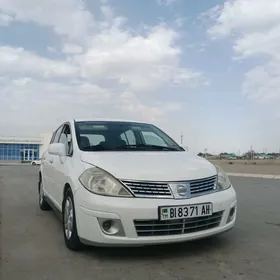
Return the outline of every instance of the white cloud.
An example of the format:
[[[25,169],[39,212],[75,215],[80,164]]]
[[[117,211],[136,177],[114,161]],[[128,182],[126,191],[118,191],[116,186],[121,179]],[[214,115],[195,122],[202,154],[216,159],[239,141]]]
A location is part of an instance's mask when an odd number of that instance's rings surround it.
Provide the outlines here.
[[[280,18],[279,19],[279,23],[276,25],[263,31],[253,31],[242,36],[237,39],[235,43],[234,48],[235,52],[243,58],[250,57],[250,56],[267,55],[273,58],[280,58],[279,50],[280,46]],[[280,13],[279,16],[280,17]]]
[[[58,53],[58,49],[57,51],[56,47],[50,46],[48,46],[47,49],[48,52],[53,53]]]
[[[109,5],[102,5],[100,8],[101,11],[107,20],[110,20],[114,18],[114,12],[111,6]]]
[[[222,6],[217,6],[211,10],[211,17],[214,21],[214,25],[209,28],[208,31],[212,36],[218,38],[218,37],[231,36],[235,39],[234,50],[237,54],[243,58],[263,54],[275,56],[279,56],[278,51],[280,44],[280,4],[278,0],[270,0],[269,2],[266,0],[238,0],[234,1],[228,1]]]
[[[160,102],[152,106],[142,104],[137,97],[133,92],[123,92],[120,96],[120,104],[117,106],[120,108],[124,111],[126,111],[136,116],[137,115],[139,120],[141,119],[147,121],[157,121],[166,114],[172,112],[177,111],[181,109],[182,105],[178,103],[167,103],[165,104]]]
[[[68,43],[64,44],[62,51],[62,52],[70,54],[78,54],[83,52],[83,50],[82,46],[75,44],[68,44],[70,43],[66,44]]]
[[[26,75],[28,74],[32,76],[37,75],[48,78],[55,77],[65,77],[74,76],[78,74],[78,69],[74,66],[70,64],[66,61],[53,60],[41,57],[32,52],[27,51],[22,48],[15,48],[8,46],[0,46],[0,75],[16,74],[17,75]]]
[[[271,105],[274,105],[276,101],[277,106],[279,109],[280,95],[280,60],[275,61],[271,61],[261,66],[256,67],[246,73],[245,77],[245,81],[243,85],[243,89],[244,93],[248,98],[253,100],[257,102],[264,103]]]
[[[84,5],[82,0],[43,0],[39,1],[29,0],[0,0],[0,13],[7,16],[6,32],[10,32],[8,24],[12,21],[26,22],[52,28],[57,36],[57,46],[50,42],[44,47],[50,57],[61,57],[57,59],[47,58],[36,52],[19,47],[4,45],[0,46],[0,124],[1,134],[9,130],[15,122],[18,126],[43,129],[39,124],[51,125],[67,118],[89,116],[124,117],[149,120],[158,120],[171,113],[181,109],[181,105],[174,102],[155,101],[153,95],[159,87],[163,89],[177,85],[184,86],[196,85],[201,76],[199,72],[180,66],[181,49],[178,43],[179,33],[163,24],[139,30],[133,30],[125,25],[128,19],[115,15],[114,9],[103,1],[100,7],[101,18],[98,22]],[[36,46],[34,42],[34,51]]]
[[[266,30],[272,26],[279,23],[280,5],[278,0],[237,0],[233,1],[226,1],[223,5],[217,6],[210,10],[210,14],[211,18],[215,21],[214,25],[209,29],[209,33],[218,36],[225,36],[230,35],[235,32],[239,32],[244,33],[258,30],[262,31]]]
[[[279,51],[280,47],[280,2],[277,0],[236,0],[234,1],[226,1],[223,5],[214,7],[208,14],[214,22],[212,26],[208,29],[208,33],[214,38],[220,38],[229,37],[234,40],[233,49],[238,59],[253,58],[261,58],[267,61],[262,65],[260,65],[248,71],[245,77],[243,88],[245,95],[249,98],[259,102],[280,102],[280,93],[279,89],[280,83],[280,69],[279,65],[280,59]]]
[[[34,79],[28,77],[24,77],[12,80],[4,80],[1,86],[2,88],[2,94],[12,99],[13,97],[12,104],[14,106],[21,106],[21,104],[26,98],[30,103],[36,102],[39,100],[52,104],[56,106],[61,106],[68,102],[72,103],[73,97],[76,101],[72,104],[78,104],[82,102],[86,103],[91,100],[95,103],[101,103],[110,99],[111,94],[106,90],[96,85],[85,82],[81,82],[73,81],[68,84],[61,83]]]
[[[5,134],[6,131],[10,131],[10,127],[14,125],[20,131],[26,131],[26,127],[30,128],[31,134],[42,132],[42,124],[46,127],[52,128],[66,119],[72,118],[95,117],[123,117],[147,121],[160,121],[167,114],[181,109],[182,104],[158,102],[154,104],[143,104],[135,93],[129,92],[120,93],[116,91],[108,90],[91,83],[85,82],[73,82],[66,84],[41,80],[37,80],[27,77],[23,77],[17,79],[11,80],[7,78],[0,80],[1,95],[0,112],[0,124],[1,134]],[[20,111],[20,118],[18,114]]]
[[[19,0],[0,0],[0,11],[14,15],[14,20],[21,21],[29,21],[52,27],[58,35],[67,35],[68,39],[64,38],[62,52],[68,54],[79,54],[66,62],[52,61],[44,59],[40,59],[34,55],[22,49],[8,50],[2,56],[6,57],[17,54],[17,59],[25,66],[13,71],[25,71],[38,72],[48,76],[60,71],[62,76],[74,73],[78,75],[75,65],[79,64],[83,77],[87,79],[97,79],[114,80],[123,85],[127,85],[134,90],[150,90],[169,83],[186,83],[198,77],[199,73],[190,69],[183,68],[179,66],[180,47],[176,44],[179,34],[174,30],[162,25],[151,27],[146,34],[141,34],[123,27],[127,19],[115,15],[114,9],[107,4],[102,4],[100,8],[104,18],[100,22],[94,21],[94,15],[86,10],[82,0],[62,0],[54,6],[54,0],[49,1],[45,0],[40,1],[30,0],[23,2]],[[13,69],[15,64],[9,61],[9,70]],[[57,49],[53,46],[47,49],[52,52]],[[83,38],[79,44],[73,39]],[[24,52],[22,58],[18,55]]]
[[[139,34],[135,35],[130,32],[122,30],[117,28],[107,29],[93,37],[90,47],[84,55],[76,58],[80,64],[84,76],[88,78],[94,78],[101,79],[105,77],[108,79],[116,80],[120,83],[129,85],[131,89],[136,90],[152,89],[165,84],[174,82],[179,83],[187,82],[192,79],[196,78],[199,74],[191,70],[179,67],[179,56],[181,52],[180,48],[174,44],[179,35],[172,29],[162,26],[156,26],[145,36]]]
[[[12,16],[5,14],[0,12],[0,26],[8,26],[13,20]]]
[[[0,81],[1,92],[0,113],[0,126],[7,127],[13,124],[25,126],[29,124],[31,126],[49,125],[60,122],[68,118],[72,118],[80,116],[90,115],[94,115],[101,112],[100,104],[102,105],[108,102],[112,95],[108,91],[93,84],[85,82],[73,82],[66,84],[47,81],[37,80],[27,77],[20,78],[11,80],[7,79]],[[0,132],[4,133],[4,129]]]
[[[0,0],[0,12],[9,16],[13,16],[15,21],[28,22],[34,22],[40,25],[52,27],[57,34],[66,36],[72,39],[81,40],[89,35],[94,26],[94,19],[92,14],[86,10],[83,1],[73,0],[39,0]]]
[[[158,4],[158,5],[163,6],[169,6],[175,3],[177,0],[156,0]]]
[[[175,24],[179,27],[182,27],[185,23],[187,19],[187,17],[180,17],[175,20]]]

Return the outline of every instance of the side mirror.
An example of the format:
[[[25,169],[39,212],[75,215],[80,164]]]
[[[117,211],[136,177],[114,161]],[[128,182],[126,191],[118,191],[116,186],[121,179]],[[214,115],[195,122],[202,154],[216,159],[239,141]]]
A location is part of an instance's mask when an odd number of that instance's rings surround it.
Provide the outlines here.
[[[52,143],[51,145],[50,143],[48,150],[49,154],[54,155],[62,156],[66,156],[66,145],[62,143]]]

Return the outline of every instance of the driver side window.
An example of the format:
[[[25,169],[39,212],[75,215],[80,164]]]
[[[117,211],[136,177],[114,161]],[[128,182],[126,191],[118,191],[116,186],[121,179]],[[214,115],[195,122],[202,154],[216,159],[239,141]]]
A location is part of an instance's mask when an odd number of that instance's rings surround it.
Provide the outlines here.
[[[67,124],[65,124],[62,131],[61,135],[59,139],[59,143],[62,143],[66,145],[66,153],[67,155],[71,155],[73,151],[72,138],[71,130],[69,125]]]
[[[52,138],[51,139],[50,144],[54,143],[58,143],[59,138],[61,134],[61,132],[63,128],[63,126],[60,126],[53,134]]]
[[[145,143],[145,144],[150,145],[154,145],[167,147],[167,144],[159,137],[153,132],[151,131],[142,131],[142,135],[144,139]]]
[[[133,131],[131,130],[127,130],[127,131],[123,133],[120,135],[121,139],[125,141],[127,145],[136,145],[136,139]]]

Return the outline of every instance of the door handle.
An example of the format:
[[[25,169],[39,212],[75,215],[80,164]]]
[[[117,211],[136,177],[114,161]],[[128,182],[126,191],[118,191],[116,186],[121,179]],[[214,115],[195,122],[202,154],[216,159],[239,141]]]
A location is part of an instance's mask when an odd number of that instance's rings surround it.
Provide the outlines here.
[[[53,159],[49,159],[49,162],[52,163],[53,163]]]

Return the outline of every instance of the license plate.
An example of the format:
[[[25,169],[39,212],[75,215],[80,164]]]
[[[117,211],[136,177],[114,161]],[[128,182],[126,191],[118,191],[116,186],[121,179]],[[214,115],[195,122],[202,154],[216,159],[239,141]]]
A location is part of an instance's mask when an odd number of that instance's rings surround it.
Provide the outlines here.
[[[165,206],[159,207],[159,219],[162,220],[171,220],[175,219],[188,218],[206,216],[212,215],[212,211],[213,211],[212,207],[212,203],[206,203],[202,204],[187,205],[177,206]]]

